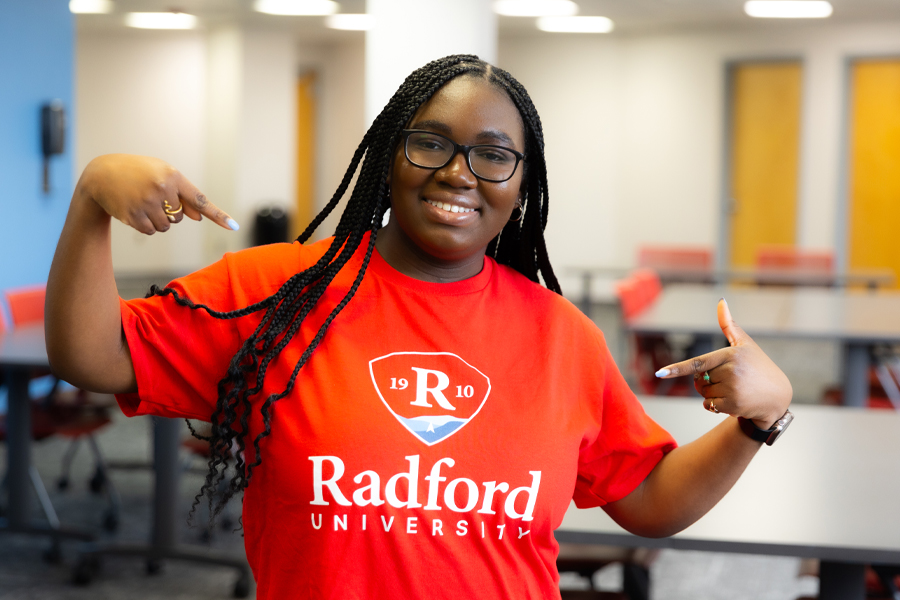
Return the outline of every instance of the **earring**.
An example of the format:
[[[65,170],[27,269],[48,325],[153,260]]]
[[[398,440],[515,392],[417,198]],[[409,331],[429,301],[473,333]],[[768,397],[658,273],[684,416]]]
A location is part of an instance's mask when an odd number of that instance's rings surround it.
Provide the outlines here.
[[[512,215],[509,221],[512,222],[517,222],[521,220],[524,214],[524,209],[522,205],[520,200],[517,199],[514,209],[519,209],[519,213],[516,218],[512,218]]]

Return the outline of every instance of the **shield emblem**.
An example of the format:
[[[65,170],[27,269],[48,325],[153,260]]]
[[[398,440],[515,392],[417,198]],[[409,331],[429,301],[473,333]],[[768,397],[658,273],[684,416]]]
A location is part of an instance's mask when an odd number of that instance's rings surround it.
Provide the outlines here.
[[[487,376],[455,354],[443,352],[396,352],[369,361],[370,374],[377,393],[387,408],[404,427],[418,439],[430,446],[446,439],[457,432],[476,416],[486,401],[491,389],[490,381]]]

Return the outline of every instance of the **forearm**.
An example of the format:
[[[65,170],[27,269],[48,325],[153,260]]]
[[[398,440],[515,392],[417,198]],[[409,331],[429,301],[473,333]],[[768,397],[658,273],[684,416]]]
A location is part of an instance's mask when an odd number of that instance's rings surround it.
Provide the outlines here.
[[[113,273],[110,232],[110,217],[91,197],[82,178],[76,188],[54,257],[48,280],[45,323],[48,354],[54,373],[77,386],[94,391],[111,393],[137,390],[129,351],[123,336],[118,294]]]
[[[606,510],[614,520],[630,532],[647,537],[664,537],[679,532],[695,522],[717,504],[734,485],[762,444],[752,440],[742,432],[736,418],[727,418],[715,428],[696,440],[674,450],[662,459],[641,485],[631,494],[620,501],[607,505]]]

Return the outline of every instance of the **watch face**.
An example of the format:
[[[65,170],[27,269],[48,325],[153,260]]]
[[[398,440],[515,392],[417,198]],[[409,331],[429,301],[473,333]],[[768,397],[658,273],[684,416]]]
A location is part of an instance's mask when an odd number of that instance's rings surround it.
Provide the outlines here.
[[[765,443],[771,446],[786,430],[793,420],[794,416],[790,411],[786,411],[782,418],[777,421],[774,426],[774,430],[769,436]]]

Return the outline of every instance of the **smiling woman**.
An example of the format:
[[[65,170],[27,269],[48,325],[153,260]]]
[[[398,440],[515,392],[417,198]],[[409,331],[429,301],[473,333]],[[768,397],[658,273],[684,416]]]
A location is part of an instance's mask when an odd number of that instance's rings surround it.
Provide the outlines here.
[[[112,216],[149,235],[203,216],[226,228],[232,221],[174,168],[156,159],[122,155],[102,156],[89,163],[76,189],[50,274],[46,315],[48,352],[58,374],[83,388],[114,392],[126,415],[146,414],[211,420],[209,473],[203,488],[218,514],[230,497],[242,491],[246,550],[262,599],[323,598],[559,598],[554,532],[573,498],[580,507],[603,506],[625,528],[643,535],[667,535],[689,525],[723,497],[760,446],[733,418],[682,449],[646,415],[614,365],[600,330],[561,295],[543,242],[549,206],[541,122],[526,90],[509,74],[466,54],[434,61],[412,73],[383,109],[360,144],[335,195],[294,244],[274,244],[227,255],[220,261],[133,302],[117,299],[108,234]],[[694,384],[716,411],[754,420],[743,427],[769,427],[786,411],[791,388],[781,373],[731,319],[723,305],[719,320],[733,347],[668,368],[670,374],[709,371],[710,378]],[[359,176],[333,237],[307,246],[306,241],[342,198],[358,168]],[[226,478],[229,485],[222,499],[213,493]]]

